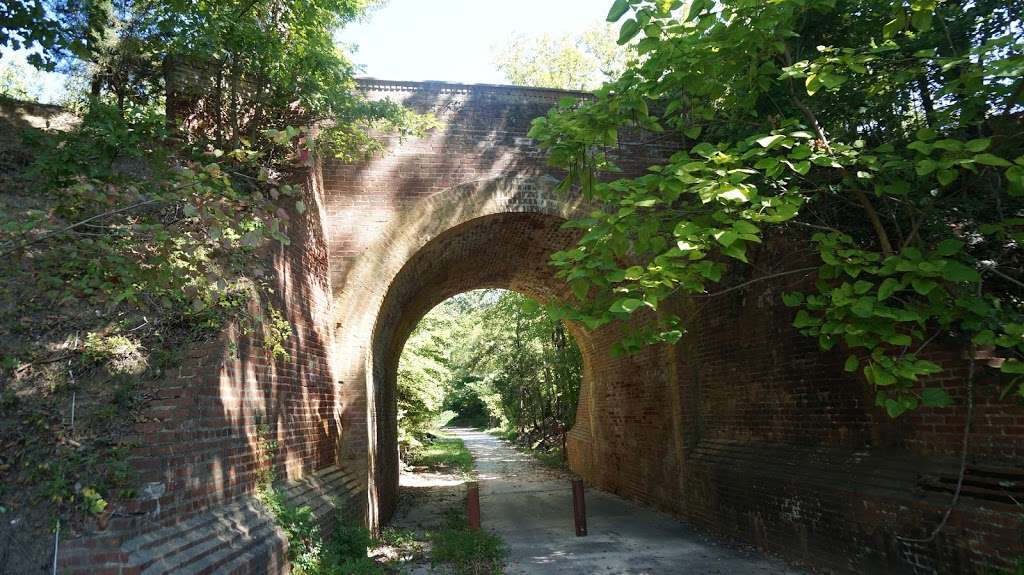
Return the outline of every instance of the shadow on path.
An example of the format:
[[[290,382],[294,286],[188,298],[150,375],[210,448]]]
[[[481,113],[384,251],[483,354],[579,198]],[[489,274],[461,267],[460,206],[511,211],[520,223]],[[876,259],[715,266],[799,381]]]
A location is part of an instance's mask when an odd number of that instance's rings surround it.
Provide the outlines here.
[[[586,496],[589,536],[575,537],[569,476],[545,466],[492,435],[471,429],[452,428],[447,431],[462,439],[473,454],[480,483],[482,527],[503,536],[509,550],[507,573],[512,574],[751,574],[801,574],[780,561],[705,534],[670,516],[594,489],[588,490]]]

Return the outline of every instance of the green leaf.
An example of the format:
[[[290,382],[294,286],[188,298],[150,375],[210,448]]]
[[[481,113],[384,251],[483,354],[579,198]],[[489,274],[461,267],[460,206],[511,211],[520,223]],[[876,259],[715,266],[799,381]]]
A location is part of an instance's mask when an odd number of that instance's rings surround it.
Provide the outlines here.
[[[809,73],[805,79],[805,87],[808,94],[813,96],[823,85],[818,75],[819,74]]]
[[[722,253],[730,257],[737,259],[746,263],[748,260],[746,256],[746,242],[737,242],[722,249]]]
[[[643,300],[632,298],[623,298],[618,300],[610,306],[609,311],[616,313],[630,313],[632,312],[644,304]]]
[[[756,139],[756,142],[760,145],[765,148],[770,148],[772,147],[786,138],[786,136],[782,135],[771,135]]]
[[[1012,374],[1024,374],[1024,362],[1014,359],[1008,359],[1001,365],[1000,369],[1003,373]]]
[[[295,204],[295,208],[297,213],[301,215],[302,214],[304,214],[306,210],[306,206],[303,201],[297,201]]]
[[[589,284],[586,280],[580,279],[578,280],[573,280],[570,284],[571,290],[578,300],[584,300],[589,292]]]
[[[711,0],[692,0],[686,16],[683,21],[686,22],[697,18],[700,14],[707,6]]]
[[[985,165],[1001,167],[1011,166],[1012,165],[1009,161],[989,153],[983,153],[974,156],[973,158],[975,162]]]
[[[895,376],[883,367],[876,363],[871,363],[864,368],[865,375],[871,383],[877,386],[886,386],[895,384],[897,380]]]
[[[907,346],[911,344],[912,340],[910,336],[905,334],[894,334],[887,336],[883,339],[889,344],[897,346]]]
[[[699,137],[702,131],[702,126],[694,126],[684,130],[684,134],[687,138],[691,139],[695,139]]]
[[[748,234],[757,234],[761,231],[757,226],[745,220],[737,220],[733,225],[733,229],[739,233]]]
[[[954,239],[947,239],[937,244],[935,251],[942,256],[950,256],[959,252],[964,244],[962,241]]]
[[[883,37],[887,39],[891,38],[903,28],[902,22],[898,19],[893,19],[886,23],[883,27]]]
[[[616,0],[608,12],[606,20],[609,22],[616,22],[628,11],[629,7],[628,0]]]
[[[942,169],[937,172],[937,178],[940,184],[944,186],[948,185],[957,179],[958,173],[954,170],[946,169]]]
[[[892,399],[886,399],[884,405],[888,415],[893,418],[897,417],[908,411],[909,406],[905,402]]]
[[[899,281],[894,278],[886,278],[882,283],[879,288],[877,297],[878,301],[884,301],[897,291],[902,287]]]
[[[975,283],[980,281],[980,274],[973,268],[967,266],[959,262],[951,260],[947,262],[943,270],[943,276],[950,281],[961,282],[968,282]]]
[[[642,29],[641,25],[634,19],[629,19],[622,25],[617,42],[620,45],[624,45],[634,38]]]
[[[919,32],[926,32],[931,28],[932,16],[931,12],[926,10],[914,11],[911,17],[911,25]]]
[[[925,176],[936,170],[938,168],[938,164],[936,161],[929,159],[924,159],[916,163],[915,172],[920,176]]]
[[[727,231],[718,232],[714,236],[716,240],[724,246],[727,247],[733,244],[739,237],[737,233],[728,229]]]
[[[847,77],[836,74],[827,72],[820,75],[821,82],[827,89],[831,90],[837,88],[847,81]]]
[[[981,152],[988,148],[991,142],[990,138],[982,138],[978,139],[974,139],[966,142],[965,147],[969,152],[976,153]]]
[[[857,356],[852,354],[848,356],[848,357],[844,365],[844,370],[847,372],[853,372],[857,370],[860,364],[859,360]]]
[[[921,397],[922,404],[927,407],[944,407],[952,405],[952,400],[948,393],[945,390],[936,388],[927,388],[922,390]]]
[[[821,321],[810,314],[805,310],[802,309],[798,311],[793,323],[794,327],[801,329],[820,325]]]
[[[932,291],[938,285],[936,282],[929,279],[917,277],[911,280],[911,284],[916,292],[922,295],[926,295]]]
[[[867,318],[872,316],[874,310],[875,298],[869,297],[863,297],[858,299],[850,309],[853,314],[862,318]]]
[[[784,303],[787,307],[794,307],[798,306],[802,304],[804,300],[804,294],[800,292],[788,292],[782,294],[782,299]]]

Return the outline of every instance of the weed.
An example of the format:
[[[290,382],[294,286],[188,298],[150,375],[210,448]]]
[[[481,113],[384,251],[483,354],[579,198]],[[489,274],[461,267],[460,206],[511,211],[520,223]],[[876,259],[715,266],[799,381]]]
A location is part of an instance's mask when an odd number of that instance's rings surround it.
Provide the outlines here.
[[[83,353],[88,360],[105,366],[108,372],[113,375],[125,374],[130,375],[138,375],[144,372],[148,367],[148,360],[141,345],[138,341],[122,335],[103,336],[97,333],[90,332],[86,337],[83,348]]]
[[[432,470],[458,470],[465,474],[471,473],[473,468],[473,459],[471,454],[465,446],[463,440],[453,437],[439,437],[430,443],[413,449],[410,458],[410,464],[416,466],[423,466]]]
[[[277,442],[269,439],[270,430],[268,425],[260,423],[257,427],[258,449],[261,459],[271,463],[263,467],[258,481],[257,496],[274,517],[275,521],[285,533],[289,543],[288,557],[293,575],[384,575],[385,571],[368,556],[368,550],[372,543],[371,535],[367,529],[339,513],[330,536],[324,540],[319,521],[309,506],[291,506],[284,501],[281,494],[273,485],[276,475],[272,461],[278,447]]]
[[[467,520],[461,512],[452,508],[447,514],[445,527],[432,535],[432,545],[431,560],[433,565],[444,564],[456,575],[495,575],[503,573],[503,566],[507,551],[503,541],[500,537],[482,530],[474,531],[469,529]]]
[[[86,487],[81,490],[82,505],[85,512],[95,515],[101,514],[107,508],[108,503],[95,488],[90,487]]]
[[[276,359],[290,360],[292,358],[285,347],[286,341],[290,338],[292,331],[291,325],[279,310],[270,305],[268,315],[263,319],[264,329],[263,344],[264,348],[271,352],[272,356]]]

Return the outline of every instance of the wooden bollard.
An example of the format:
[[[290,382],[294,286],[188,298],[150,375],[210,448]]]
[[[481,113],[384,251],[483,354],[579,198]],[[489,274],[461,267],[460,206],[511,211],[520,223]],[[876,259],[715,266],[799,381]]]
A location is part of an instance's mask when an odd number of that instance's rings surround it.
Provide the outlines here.
[[[587,536],[587,531],[586,512],[585,503],[584,484],[581,478],[572,479],[573,503],[574,511],[576,536]]]
[[[474,531],[480,530],[481,524],[480,510],[479,487],[478,482],[468,482],[467,505],[469,528]]]

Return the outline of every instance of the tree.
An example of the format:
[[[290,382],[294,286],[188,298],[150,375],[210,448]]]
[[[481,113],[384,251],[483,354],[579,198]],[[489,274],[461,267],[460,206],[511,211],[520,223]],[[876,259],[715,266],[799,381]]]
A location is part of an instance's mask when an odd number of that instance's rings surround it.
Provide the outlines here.
[[[574,90],[592,90],[608,79],[617,76],[624,69],[629,49],[616,44],[614,29],[607,25],[600,24],[591,27],[579,34],[566,34],[558,37],[547,34],[537,37],[518,35],[513,37],[498,50],[494,57],[495,64],[509,83],[516,85]]]
[[[8,389],[1,399],[13,423],[40,413],[29,437],[18,425],[0,428],[0,444],[21,446],[4,459],[4,483],[27,486],[18,499],[53,502],[62,516],[102,512],[112,494],[131,492],[123,431],[146,404],[143,389],[172,366],[174,353],[222,330],[229,321],[260,344],[274,362],[292,362],[289,318],[276,309],[269,258],[290,241],[289,226],[307,212],[302,186],[311,146],[348,159],[380,149],[368,128],[418,133],[431,122],[391,102],[368,102],[356,91],[350,63],[332,42],[334,29],[359,15],[361,0],[304,0],[293,2],[138,0],[70,0],[45,4],[16,0],[0,7],[0,40],[16,48],[37,41],[35,63],[45,67],[71,67],[88,75],[80,123],[66,130],[26,130],[27,157],[35,160],[22,173],[4,174],[18,185],[8,185],[0,199],[0,292],[11,305],[0,306],[0,333],[23,335],[5,338],[0,380],[20,382],[17,401]],[[198,70],[190,96],[201,102],[196,112],[168,127],[163,67],[177,58]],[[65,404],[80,385],[90,389],[89,406],[79,402],[80,423],[69,431],[53,406]],[[312,142],[308,123],[329,117],[322,141]],[[18,328],[45,321],[46,329]],[[7,506],[15,492],[2,495]]]
[[[13,50],[17,50],[27,47],[40,46],[43,50],[30,56],[30,62],[38,67],[53,69],[54,63],[50,56],[54,50],[59,48],[59,24],[48,14],[46,5],[40,0],[11,0],[0,4],[0,46],[5,46]]]
[[[400,428],[404,437],[415,437],[422,434],[443,409],[455,411],[465,422],[507,426],[536,447],[551,448],[564,447],[565,436],[574,421],[582,368],[580,352],[560,321],[553,321],[537,303],[517,293],[497,290],[479,290],[451,298],[427,314],[417,326],[403,350],[399,366],[399,390]],[[444,395],[440,405],[436,400],[439,394]]]
[[[1019,3],[1003,1],[791,0],[614,1],[608,19],[622,22],[618,42],[636,41],[638,56],[619,78],[598,90],[591,101],[564,104],[535,122],[531,134],[549,154],[550,163],[569,172],[562,189],[578,186],[583,194],[607,207],[571,224],[585,230],[577,247],[554,254],[553,263],[577,295],[575,305],[558,313],[592,329],[634,317],[641,324],[619,346],[627,353],[651,342],[676,342],[685,330],[684,319],[658,310],[665,298],[715,295],[726,279],[738,287],[779,276],[802,274],[817,278],[812,289],[783,296],[786,304],[799,308],[794,325],[826,350],[841,345],[847,354],[846,370],[860,373],[877,389],[877,403],[895,416],[918,407],[948,405],[951,397],[940,387],[922,387],[918,380],[943,369],[921,354],[938,339],[969,348],[988,348],[1000,361],[1007,388],[1024,396],[1023,279],[1024,139],[1020,126],[1024,89],[1024,30]],[[664,142],[674,142],[679,151],[638,178],[613,179],[618,131],[639,130]],[[817,254],[813,265],[749,278],[748,253],[773,229]]]
[[[5,61],[0,63],[0,95],[21,100],[36,100],[41,97],[42,93],[41,79],[38,71],[26,64],[16,61]]]

